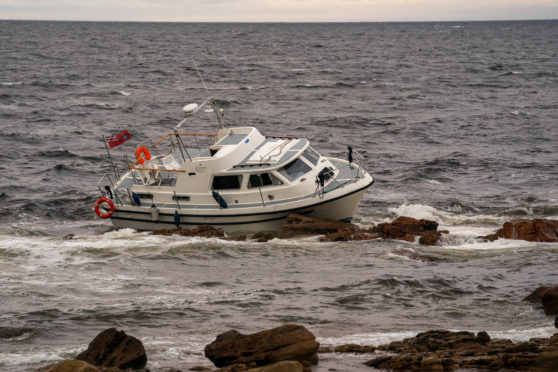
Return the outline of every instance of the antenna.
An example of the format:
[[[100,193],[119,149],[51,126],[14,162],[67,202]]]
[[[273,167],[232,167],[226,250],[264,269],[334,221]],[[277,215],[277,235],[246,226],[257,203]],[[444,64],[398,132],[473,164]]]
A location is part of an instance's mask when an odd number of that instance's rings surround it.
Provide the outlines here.
[[[205,83],[202,75],[201,74],[195,61],[192,58],[192,61],[197,72],[199,76],[205,90],[208,96],[208,98],[212,98],[210,93]]]
[[[217,119],[222,129],[226,128],[225,121],[224,123],[223,111],[217,107],[216,101],[215,100],[211,95],[206,85],[202,75],[198,68],[198,67],[194,60],[192,58],[192,61],[194,65],[202,83],[205,90],[208,96],[208,99],[210,102],[214,112],[215,112]]]

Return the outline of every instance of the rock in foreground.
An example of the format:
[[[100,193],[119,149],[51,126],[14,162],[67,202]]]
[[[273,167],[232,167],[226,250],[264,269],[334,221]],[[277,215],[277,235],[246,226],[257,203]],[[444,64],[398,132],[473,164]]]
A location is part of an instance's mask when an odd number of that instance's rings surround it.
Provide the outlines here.
[[[115,367],[121,369],[143,369],[147,362],[147,358],[143,344],[136,338],[128,335],[123,331],[118,331],[113,327],[99,333],[89,345],[88,349],[78,355],[75,359],[84,361],[96,366],[111,367]]]
[[[540,219],[534,219],[532,220],[525,220],[514,222],[516,223],[508,222],[504,223],[502,228],[495,233],[484,237],[485,239],[493,241],[499,238],[522,240],[533,242],[558,242],[558,220]]]
[[[84,361],[74,360],[66,360],[61,362],[52,364],[35,370],[35,372],[101,372],[99,369],[88,363]]]
[[[317,350],[320,344],[315,340],[315,336],[304,327],[299,325],[291,324],[249,335],[245,335],[233,330],[218,335],[215,341],[205,347],[205,356],[211,360],[218,367],[222,367],[239,364],[258,366],[263,366],[281,361],[293,360],[303,363],[317,363]]]
[[[517,370],[545,372],[556,371],[558,364],[558,333],[548,339],[532,339],[527,342],[515,343],[509,340],[498,339],[492,340],[485,331],[477,334],[470,332],[452,332],[443,330],[420,333],[415,337],[381,346],[377,349],[396,354],[380,356],[365,363],[374,368],[393,370],[432,371],[449,371],[457,369],[464,369]]]

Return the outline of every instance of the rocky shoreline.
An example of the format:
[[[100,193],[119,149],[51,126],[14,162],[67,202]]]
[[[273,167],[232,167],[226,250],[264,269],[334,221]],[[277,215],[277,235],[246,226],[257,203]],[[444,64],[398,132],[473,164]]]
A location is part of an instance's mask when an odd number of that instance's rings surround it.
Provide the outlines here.
[[[275,328],[247,335],[231,330],[218,335],[214,341],[204,347],[204,354],[214,365],[216,369],[200,366],[187,369],[167,368],[162,372],[208,371],[217,372],[311,372],[313,367],[319,363],[318,353],[340,353],[369,354],[370,358],[365,365],[376,369],[394,371],[438,371],[471,370],[553,372],[558,370],[558,332],[548,338],[533,338],[526,342],[514,342],[508,339],[493,339],[484,331],[476,333],[466,331],[456,332],[445,330],[436,330],[420,333],[413,337],[378,346],[350,344],[333,347],[325,346],[321,348],[314,335],[302,325],[287,324]],[[114,328],[110,328],[101,332],[92,340],[87,349],[78,354],[75,358],[39,368],[34,372],[149,372],[146,368],[148,357],[141,341],[136,338]],[[558,315],[558,286],[536,288],[524,301],[542,305],[546,315]],[[558,316],[554,323],[558,329]]]
[[[392,371],[439,371],[472,370],[554,372],[558,366],[558,332],[549,338],[533,338],[526,342],[516,342],[506,339],[493,339],[484,331],[474,333],[466,331],[456,332],[445,330],[436,330],[420,333],[413,337],[378,346],[371,346],[352,344],[321,348],[314,335],[302,325],[289,324],[246,336],[234,330],[219,334],[214,341],[205,347],[204,354],[218,368],[214,369],[203,366],[192,367],[188,369],[166,368],[163,372],[209,371],[214,372],[311,372],[313,366],[319,363],[318,353],[345,353],[370,354],[370,359],[364,365],[378,369]],[[34,372],[150,372],[146,367],[148,359],[141,341],[111,327],[101,333],[89,344],[88,349],[71,359],[41,367]]]
[[[447,231],[439,231],[437,222],[424,219],[418,220],[410,217],[402,216],[397,218],[391,222],[386,222],[364,228],[354,224],[309,217],[296,214],[290,214],[278,232],[263,232],[251,235],[226,236],[223,230],[212,226],[205,225],[190,229],[170,229],[153,230],[152,234],[168,236],[175,234],[185,236],[194,236],[229,240],[244,241],[250,239],[260,242],[265,242],[275,238],[286,239],[320,235],[320,241],[357,241],[379,239],[387,239],[398,240],[425,245],[435,245]],[[492,234],[477,238],[484,241],[493,241],[500,238],[531,241],[532,242],[558,242],[558,221],[545,219],[534,219],[504,223],[501,229]]]
[[[205,347],[204,354],[214,364],[215,369],[203,366],[192,367],[188,369],[168,368],[161,372],[207,371],[218,372],[310,372],[319,361],[318,353],[353,353],[371,355],[365,365],[376,369],[399,371],[508,370],[516,370],[542,372],[558,371],[558,333],[548,338],[534,338],[526,342],[515,342],[505,339],[493,339],[485,332],[453,332],[445,330],[436,330],[420,333],[413,337],[379,346],[350,344],[334,347],[320,346],[313,334],[302,325],[288,324],[246,336],[232,329],[219,335]],[[311,218],[299,215],[290,215],[285,224],[278,233],[263,233],[252,235],[251,239],[263,242],[273,238],[286,239],[295,237],[321,235],[320,241],[340,241],[382,239],[392,239],[434,246],[446,231],[438,231],[438,224],[434,221],[402,217],[364,229],[353,224]],[[35,372],[148,372],[147,365],[148,357],[141,341],[112,327],[101,332],[89,345],[88,349],[78,354],[74,359],[62,361],[39,368]],[[489,241],[501,238],[527,240],[537,242],[558,242],[558,221],[537,219],[529,221],[506,222],[500,230],[488,236],[478,238]],[[558,315],[558,286],[538,288],[523,300],[541,306],[546,315]],[[222,230],[209,226],[199,226],[194,229],[165,230],[153,231],[153,234],[170,235],[198,236],[232,240],[247,240],[246,236],[226,236]],[[558,329],[558,316],[554,323]]]

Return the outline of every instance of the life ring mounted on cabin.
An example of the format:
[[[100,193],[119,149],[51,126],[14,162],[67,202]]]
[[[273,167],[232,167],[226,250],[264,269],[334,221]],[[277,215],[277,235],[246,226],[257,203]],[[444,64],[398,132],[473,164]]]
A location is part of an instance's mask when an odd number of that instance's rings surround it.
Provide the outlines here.
[[[135,154],[137,161],[142,165],[144,164],[146,160],[151,160],[151,155],[148,149],[144,146],[137,148]]]
[[[94,209],[97,216],[103,219],[110,218],[115,210],[115,206],[112,200],[107,197],[101,197],[95,202]],[[102,203],[107,203],[109,206],[109,210],[105,212],[101,213],[100,207]]]

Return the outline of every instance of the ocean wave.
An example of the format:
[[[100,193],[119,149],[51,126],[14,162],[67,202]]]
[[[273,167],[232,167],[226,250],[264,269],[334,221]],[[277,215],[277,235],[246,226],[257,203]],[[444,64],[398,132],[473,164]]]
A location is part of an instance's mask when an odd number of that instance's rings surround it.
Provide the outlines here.
[[[426,219],[435,221],[440,224],[440,229],[448,228],[449,227],[469,224],[470,225],[480,224],[486,226],[499,226],[505,222],[504,217],[495,215],[471,214],[461,214],[440,210],[428,205],[418,204],[403,204],[398,207],[387,208],[389,212],[397,216],[406,216],[418,219]]]

